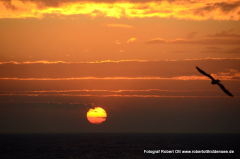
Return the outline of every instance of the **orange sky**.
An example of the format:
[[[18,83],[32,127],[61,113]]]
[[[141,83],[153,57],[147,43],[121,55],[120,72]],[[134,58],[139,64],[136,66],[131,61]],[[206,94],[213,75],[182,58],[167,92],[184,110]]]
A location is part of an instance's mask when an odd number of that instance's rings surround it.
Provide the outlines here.
[[[240,34],[240,29],[239,16],[240,9],[238,1],[207,1],[196,1],[192,2],[188,1],[174,1],[170,2],[166,1],[158,2],[151,1],[115,2],[111,1],[99,2],[88,2],[73,0],[53,1],[52,4],[47,1],[0,1],[0,14],[1,54],[0,61],[18,61],[16,62],[47,60],[52,61],[70,61],[79,62],[109,60],[131,60],[135,59],[146,60],[181,59],[215,57],[238,57],[239,52]]]
[[[236,0],[194,0],[163,0],[159,1],[149,0],[131,0],[127,1],[107,0],[92,0],[88,1],[80,0],[6,0],[0,2],[0,98],[3,129],[0,132],[66,132],[97,132],[101,131],[112,132],[141,132],[145,131],[154,132],[240,132],[239,121],[240,88],[240,2]],[[108,115],[108,119],[98,128],[89,126],[86,117],[86,113],[89,109],[98,106],[104,107]],[[211,81],[196,70],[195,65],[218,78],[235,97],[230,99],[218,86],[211,86]],[[208,125],[204,126],[206,120],[203,116],[209,116]],[[216,125],[225,120],[225,125]],[[200,124],[199,128],[192,126]],[[218,110],[217,105],[223,109]],[[169,122],[174,127],[169,127]]]

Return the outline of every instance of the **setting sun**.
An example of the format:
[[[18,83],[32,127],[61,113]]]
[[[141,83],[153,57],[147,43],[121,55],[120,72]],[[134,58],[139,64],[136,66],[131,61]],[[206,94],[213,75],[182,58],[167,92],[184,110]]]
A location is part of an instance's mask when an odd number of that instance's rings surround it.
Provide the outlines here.
[[[192,133],[240,133],[239,123],[240,119],[240,25],[240,0],[94,0],[0,0],[0,113],[1,133],[65,133],[126,132]],[[219,79],[223,85],[212,86],[209,78],[197,70],[196,66],[205,71],[215,79]],[[227,88],[234,98],[225,93]]]
[[[221,158],[230,158],[239,157],[240,143],[240,11],[240,0],[86,0],[0,0],[0,136],[1,142],[0,149],[2,158],[45,158],[50,155],[54,158],[152,158],[177,158],[187,153],[192,158],[202,158],[206,156]]]
[[[90,123],[96,124],[100,124],[105,121],[107,116],[106,112],[103,108],[99,107],[95,107],[94,109],[89,109],[89,111],[87,113],[87,118]]]

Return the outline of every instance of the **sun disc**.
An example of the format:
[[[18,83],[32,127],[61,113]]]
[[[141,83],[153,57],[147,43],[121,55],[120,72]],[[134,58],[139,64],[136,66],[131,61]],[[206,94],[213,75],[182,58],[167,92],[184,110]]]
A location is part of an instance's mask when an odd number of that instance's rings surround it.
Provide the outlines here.
[[[90,123],[95,124],[100,124],[106,120],[107,114],[105,110],[103,108],[99,107],[95,107],[94,109],[89,109],[89,111],[87,113],[87,118]]]

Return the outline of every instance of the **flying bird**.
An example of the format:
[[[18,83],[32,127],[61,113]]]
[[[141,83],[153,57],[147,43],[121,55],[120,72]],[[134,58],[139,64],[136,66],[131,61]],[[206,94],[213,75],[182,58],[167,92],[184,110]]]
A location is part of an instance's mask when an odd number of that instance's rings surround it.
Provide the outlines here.
[[[212,85],[216,84],[228,95],[232,97],[234,96],[220,83],[221,81],[217,79],[216,81],[211,75],[210,75],[206,73],[202,70],[196,66],[196,68],[199,72],[208,77],[212,80],[211,84],[214,84]]]

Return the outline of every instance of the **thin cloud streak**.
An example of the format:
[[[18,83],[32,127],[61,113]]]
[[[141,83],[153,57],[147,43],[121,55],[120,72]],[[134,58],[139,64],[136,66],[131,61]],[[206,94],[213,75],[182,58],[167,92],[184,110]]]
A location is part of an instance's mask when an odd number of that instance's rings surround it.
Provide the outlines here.
[[[114,93],[118,93],[135,92],[167,92],[206,92],[204,91],[216,92],[216,90],[169,90],[153,89],[131,90],[127,89],[123,90],[107,90],[87,89],[84,89],[80,90],[52,90],[34,91],[0,91],[0,94],[28,94],[33,93],[37,94],[54,93],[76,93],[74,94],[85,92],[101,92]]]
[[[182,38],[172,39],[174,40],[167,40],[162,38],[156,37],[158,38],[151,39],[148,41],[144,43],[149,44],[189,44],[206,45],[239,45],[240,41],[240,39],[236,38],[232,39],[233,38],[229,39],[211,38],[195,40],[190,40]]]
[[[134,97],[143,98],[150,97],[148,98],[169,97],[190,97],[194,96],[195,97],[200,96],[200,97],[204,96],[208,96],[213,94],[217,97],[219,91],[215,90],[170,90],[152,89],[132,90],[127,90],[129,89],[123,90],[87,90],[83,89],[85,90],[64,90],[34,91],[0,91],[0,96],[17,96],[38,97],[76,97],[74,96],[81,97]],[[74,105],[79,104],[79,102],[72,102],[69,104]],[[64,103],[60,102],[50,102],[52,103],[61,104],[65,104],[65,101]],[[7,101],[10,102],[12,101]]]
[[[7,64],[25,64],[61,64],[59,63],[68,64],[82,64],[87,63],[91,64],[98,63],[113,63],[130,62],[152,62],[169,61],[193,61],[210,60],[240,60],[240,58],[226,58],[228,57],[222,58],[214,58],[209,57],[205,58],[196,58],[192,59],[176,60],[167,59],[163,60],[141,60],[137,59],[129,60],[109,60],[95,61],[77,62],[58,61],[44,61],[46,60],[40,61],[28,61],[20,62],[14,61],[0,62],[0,65]]]
[[[50,94],[0,94],[0,96],[30,96],[28,97],[35,96],[59,96],[64,97],[64,96],[68,97],[72,96],[79,97],[119,97],[136,98],[214,98],[212,97],[219,98],[224,98],[222,97],[230,98],[227,96],[207,96],[209,95],[204,96],[190,95],[186,96],[178,95],[180,96],[163,95],[120,95],[116,94],[106,95],[99,95],[85,94],[81,95],[71,94],[60,94],[56,95]],[[240,97],[240,96],[233,96],[236,97]]]
[[[134,60],[112,61],[110,60],[93,63],[86,62],[80,63],[74,63],[69,62],[63,63],[46,62],[42,63],[26,63],[18,64],[13,62],[9,63],[1,63],[0,68],[1,74],[0,79],[3,83],[7,82],[16,81],[64,81],[81,82],[94,80],[98,80],[104,82],[103,80],[108,80],[112,82],[119,80],[177,80],[181,81],[200,80],[208,80],[208,78],[200,75],[198,73],[195,69],[195,66],[210,67],[214,62],[214,67],[209,70],[212,75],[216,78],[223,80],[227,80],[236,81],[240,80],[239,61],[240,59],[232,58],[234,59],[226,58],[206,58],[204,59],[196,59],[174,60],[162,60],[158,61],[138,60]],[[161,68],[166,68],[166,69],[158,69]],[[106,68],[112,68],[107,70]]]
[[[208,80],[208,78],[200,76],[181,76],[179,77],[166,78],[162,77],[85,77],[67,78],[0,78],[0,80],[22,80],[31,81],[44,80],[48,81],[67,80]]]
[[[66,102],[52,101],[17,101],[13,100],[15,101],[0,101],[0,103],[18,103],[33,104],[41,103],[46,104],[58,104],[60,105],[63,104],[76,105],[83,104],[79,102]],[[86,105],[90,103],[85,104],[84,102],[84,105]]]
[[[170,78],[164,77],[83,77],[65,78],[6,78],[0,78],[0,80],[12,80],[29,81],[60,81],[77,80],[210,80],[206,77],[202,76],[179,76],[175,77],[168,77]],[[240,77],[240,74],[231,75],[227,76],[222,76],[217,74],[213,74],[213,76],[217,78],[221,78],[221,80],[230,80],[239,81],[240,79],[235,79],[233,78]]]
[[[112,28],[127,28],[128,29],[133,28],[133,26],[125,24],[118,24],[114,23],[116,24],[107,24],[102,26],[104,26]]]

